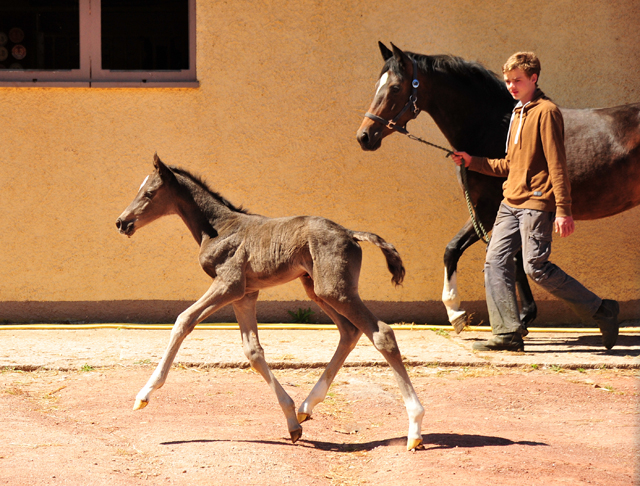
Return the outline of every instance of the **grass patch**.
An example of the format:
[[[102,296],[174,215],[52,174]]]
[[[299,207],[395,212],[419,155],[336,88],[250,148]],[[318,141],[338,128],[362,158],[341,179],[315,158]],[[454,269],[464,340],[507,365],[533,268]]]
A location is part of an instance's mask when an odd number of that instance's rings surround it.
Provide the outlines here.
[[[315,313],[311,308],[304,309],[300,308],[295,312],[289,310],[288,312],[292,319],[293,323],[303,324],[307,324],[311,323],[311,319]]]

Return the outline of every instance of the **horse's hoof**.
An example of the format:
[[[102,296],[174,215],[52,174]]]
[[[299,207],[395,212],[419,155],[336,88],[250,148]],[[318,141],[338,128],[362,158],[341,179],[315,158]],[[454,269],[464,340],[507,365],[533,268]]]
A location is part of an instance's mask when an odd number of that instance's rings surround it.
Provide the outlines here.
[[[312,419],[311,415],[309,414],[299,412],[298,414],[297,412],[297,419],[300,424],[301,424],[304,422]]]
[[[420,450],[424,449],[422,438],[418,438],[420,439],[409,439],[407,445],[407,450],[410,451]]]
[[[299,429],[296,429],[290,432],[292,443],[296,443],[297,441],[302,435],[303,430],[301,426]]]
[[[454,319],[451,323],[455,330],[456,334],[460,334],[463,331],[467,324],[467,317],[466,313]]]
[[[149,401],[145,400],[136,399],[133,409],[134,411],[137,410],[144,408],[148,405]]]

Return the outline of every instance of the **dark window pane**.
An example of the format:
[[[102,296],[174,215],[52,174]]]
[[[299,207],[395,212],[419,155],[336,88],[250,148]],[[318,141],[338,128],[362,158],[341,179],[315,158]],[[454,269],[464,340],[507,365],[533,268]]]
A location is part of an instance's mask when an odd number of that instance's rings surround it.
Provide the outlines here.
[[[102,58],[102,69],[115,70],[138,70],[149,71],[182,70],[189,69],[189,56],[188,33],[189,26],[188,11],[188,0],[102,0],[101,20]]]
[[[79,0],[0,0],[0,69],[23,70],[67,70],[80,68],[79,32]]]

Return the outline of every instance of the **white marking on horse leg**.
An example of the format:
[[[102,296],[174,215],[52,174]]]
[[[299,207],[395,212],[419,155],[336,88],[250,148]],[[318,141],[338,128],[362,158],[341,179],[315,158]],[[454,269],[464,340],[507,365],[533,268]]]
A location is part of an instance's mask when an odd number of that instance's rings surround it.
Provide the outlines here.
[[[331,304],[338,310],[351,322],[364,332],[378,350],[384,357],[392,369],[404,401],[409,421],[407,448],[409,450],[420,448],[422,443],[421,426],[424,414],[424,409],[414,389],[402,359],[393,330],[389,325],[376,319],[359,298],[346,305],[341,303]]]
[[[340,340],[337,348],[334,354],[322,375],[308,396],[298,410],[298,420],[300,423],[309,419],[315,406],[324,400],[331,384],[346,359],[357,343],[362,333],[347,320],[324,302],[318,301],[318,305],[327,313],[338,327],[340,331]]]
[[[149,175],[147,175],[147,176],[142,183],[139,188],[139,190],[145,185],[149,178]]]
[[[165,383],[172,364],[183,341],[196,325],[221,307],[234,300],[234,295],[223,281],[216,280],[199,300],[179,315],[172,329],[169,343],[158,365],[148,381],[136,396],[134,410],[143,408],[148,404],[151,394]]]
[[[408,417],[409,422],[407,450],[413,450],[421,447],[422,443],[421,426],[424,414],[424,408],[421,404],[404,365],[402,359],[393,330],[385,323],[381,321],[377,321],[377,326],[378,331],[373,333],[371,339],[374,344],[391,366],[404,401]]]
[[[454,272],[449,279],[448,274],[446,267],[445,266],[444,277],[444,283],[442,296],[442,300],[447,310],[449,321],[453,326],[456,332],[459,333],[463,330],[467,323],[467,318],[466,311],[460,308],[461,301],[457,285],[457,272]]]
[[[178,317],[172,329],[169,343],[159,363],[148,381],[136,396],[136,401],[134,406],[134,410],[144,408],[148,403],[150,399],[150,395],[156,390],[162,387],[166,380],[172,364],[179,349],[181,344],[194,327],[196,323],[194,319],[189,317],[186,311]]]
[[[341,340],[332,358],[320,378],[298,410],[298,419],[300,423],[310,418],[313,410],[317,404],[321,403],[325,399],[330,386],[342,365],[355,346],[361,334],[359,332],[350,340]]]

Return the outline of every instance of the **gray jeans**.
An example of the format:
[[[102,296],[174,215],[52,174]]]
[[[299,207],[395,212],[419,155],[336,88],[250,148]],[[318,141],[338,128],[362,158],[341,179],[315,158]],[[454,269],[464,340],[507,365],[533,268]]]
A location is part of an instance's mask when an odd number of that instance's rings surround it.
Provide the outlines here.
[[[522,248],[525,273],[539,285],[555,296],[566,301],[573,310],[581,317],[592,317],[602,303],[600,298],[558,267],[549,261],[551,246],[554,217],[554,213],[527,209],[516,209],[502,203],[499,209],[486,255],[485,270],[486,297],[492,332],[498,334],[517,332],[522,328],[516,295],[516,270],[514,257],[518,250]]]

